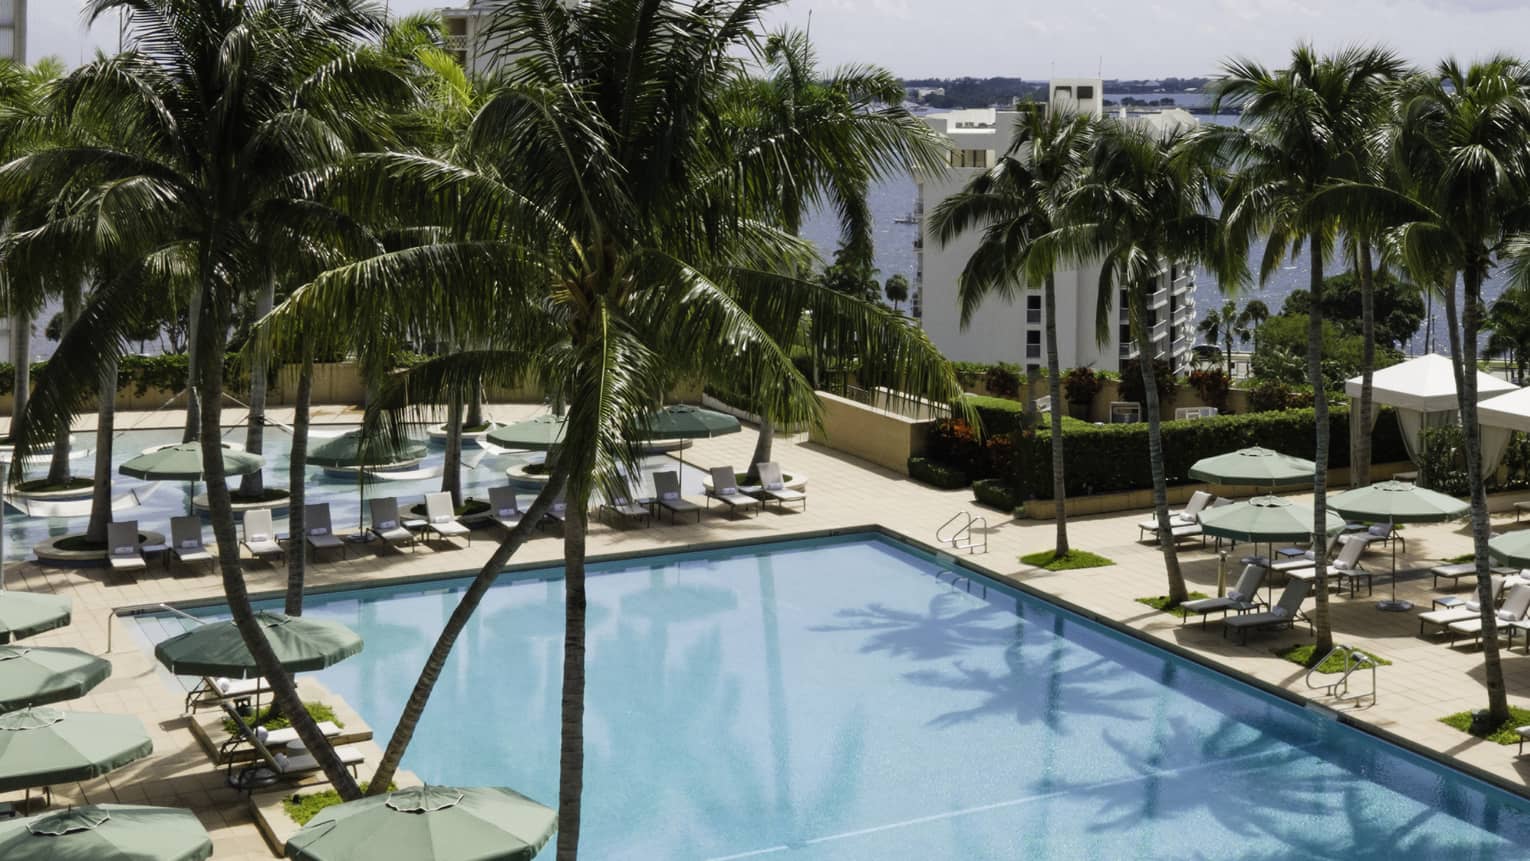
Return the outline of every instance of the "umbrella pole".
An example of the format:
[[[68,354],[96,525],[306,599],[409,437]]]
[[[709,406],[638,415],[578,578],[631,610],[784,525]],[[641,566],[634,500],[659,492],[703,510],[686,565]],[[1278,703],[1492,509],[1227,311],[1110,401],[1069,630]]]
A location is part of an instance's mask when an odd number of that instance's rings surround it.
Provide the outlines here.
[[[1397,572],[1396,555],[1397,538],[1395,534],[1395,525],[1389,520],[1389,536],[1391,540],[1391,598],[1377,603],[1378,610],[1389,612],[1405,612],[1411,610],[1413,606],[1411,602],[1404,600],[1399,600],[1396,595]]]

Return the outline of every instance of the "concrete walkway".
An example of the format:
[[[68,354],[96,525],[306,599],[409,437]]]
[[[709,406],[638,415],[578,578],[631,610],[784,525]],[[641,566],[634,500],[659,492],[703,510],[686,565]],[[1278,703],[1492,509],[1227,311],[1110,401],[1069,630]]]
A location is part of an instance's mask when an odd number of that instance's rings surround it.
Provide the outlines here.
[[[989,552],[974,560],[995,575],[1027,584],[1305,696],[1304,670],[1271,654],[1278,646],[1311,641],[1305,625],[1288,634],[1256,636],[1244,647],[1223,639],[1215,623],[1203,630],[1147,608],[1133,599],[1165,592],[1162,557],[1156,547],[1137,542],[1139,513],[1076,519],[1069,528],[1073,546],[1108,556],[1116,566],[1058,574],[1027,569],[1017,557],[1051,547],[1053,523],[1012,520],[989,510]],[[110,801],[162,803],[194,809],[215,836],[218,858],[269,858],[242,799],[232,792],[193,740],[180,716],[182,693],[160,672],[130,634],[131,625],[117,623],[113,650],[114,676],[71,708],[137,714],[154,737],[156,754],[105,779],[55,788],[56,804]],[[806,513],[791,511],[735,520],[711,513],[699,523],[618,530],[595,523],[590,536],[590,554],[684,548],[694,543],[766,537],[875,523],[930,543],[938,526],[957,510],[974,509],[969,491],[938,491],[799,438],[778,440],[776,456],[788,472],[808,475],[810,504]],[[1419,639],[1417,613],[1382,613],[1374,605],[1390,588],[1381,574],[1373,597],[1336,598],[1332,609],[1336,638],[1394,661],[1378,673],[1379,703],[1355,712],[1356,717],[1521,784],[1530,776],[1530,761],[1516,763],[1513,748],[1482,742],[1437,723],[1444,714],[1486,706],[1478,650]],[[67,594],[74,602],[74,624],[30,641],[38,645],[70,645],[105,653],[113,607],[219,596],[221,583],[214,576],[175,576],[155,566],[135,580],[108,579],[102,572],[46,569],[30,563],[7,573],[6,587]],[[373,579],[475,569],[487,558],[494,542],[481,540],[466,548],[436,543],[434,552],[384,553],[310,567],[310,583],[359,585]],[[1426,567],[1471,549],[1465,523],[1406,528],[1407,555],[1399,560],[1401,568]],[[756,440],[753,430],[695,444],[685,460],[705,466],[746,464]],[[1211,551],[1187,545],[1181,557],[1191,588],[1215,595],[1218,560]],[[1530,708],[1530,656],[1506,653],[1504,664],[1511,701]],[[244,571],[253,592],[275,592],[284,582],[285,569],[247,560]],[[561,557],[561,541],[544,536],[530,541],[513,561],[555,561]],[[1428,610],[1432,592],[1427,574],[1402,580],[1398,593]],[[176,426],[179,414],[163,412],[120,416],[118,427]],[[513,421],[544,409],[530,404],[490,407],[492,417]],[[327,408],[316,421],[356,420],[356,412]],[[1388,563],[1379,550],[1367,559],[1367,566],[1385,572]],[[1512,529],[1512,516],[1498,516],[1494,526]],[[291,412],[274,411],[277,421],[289,421]],[[381,742],[392,728],[374,727]]]

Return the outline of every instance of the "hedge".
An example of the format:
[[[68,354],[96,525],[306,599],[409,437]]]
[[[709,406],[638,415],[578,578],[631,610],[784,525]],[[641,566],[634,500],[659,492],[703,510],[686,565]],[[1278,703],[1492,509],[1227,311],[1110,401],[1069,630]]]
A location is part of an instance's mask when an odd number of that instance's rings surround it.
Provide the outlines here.
[[[1204,457],[1256,445],[1310,459],[1313,451],[1314,410],[1304,410],[1219,416],[1195,421],[1169,421],[1162,424],[1165,471],[1170,484],[1186,483],[1191,464]],[[1066,435],[1066,479],[1069,496],[1150,488],[1152,484],[1147,424],[1097,425],[1071,428]],[[1037,432],[1020,434],[1014,442],[1015,485],[1028,497],[1051,499],[1050,434],[1043,428]],[[1393,410],[1382,407],[1373,438],[1373,463],[1407,460],[1407,456]],[[1349,410],[1341,408],[1330,410],[1330,468],[1349,466]]]
[[[967,474],[960,469],[942,464],[928,458],[913,457],[908,460],[909,475],[916,480],[943,489],[958,489],[967,486],[971,481]]]
[[[1009,434],[1021,430],[1024,422],[1025,406],[1023,402],[1007,398],[970,395],[964,395],[963,400],[973,409],[980,423],[983,437],[990,437],[1002,434]]]
[[[1014,512],[1022,503],[1021,494],[1005,480],[996,478],[974,480],[972,487],[977,502],[1000,510],[1008,514]]]

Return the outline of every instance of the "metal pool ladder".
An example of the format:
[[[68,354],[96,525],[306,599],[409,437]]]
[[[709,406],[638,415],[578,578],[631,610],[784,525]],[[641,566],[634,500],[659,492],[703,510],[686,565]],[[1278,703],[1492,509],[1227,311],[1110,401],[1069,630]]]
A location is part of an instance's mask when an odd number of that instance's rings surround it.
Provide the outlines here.
[[[979,552],[986,553],[988,549],[986,517],[973,515],[969,512],[964,510],[958,512],[938,528],[936,538],[939,544],[948,544],[955,550],[966,550],[971,554]],[[978,527],[982,530],[975,534],[974,527]]]
[[[1377,663],[1370,656],[1350,645],[1337,645],[1308,671],[1305,680],[1309,689],[1326,689],[1326,695],[1339,701],[1352,700],[1358,705],[1359,701],[1368,696],[1373,706],[1377,701],[1376,671]],[[1341,654],[1344,656],[1344,668],[1338,679],[1327,683],[1320,681],[1314,685],[1313,678],[1318,672],[1317,668],[1333,656]],[[1368,669],[1370,673],[1370,689],[1356,694],[1349,693],[1349,681],[1352,674],[1363,669]]]

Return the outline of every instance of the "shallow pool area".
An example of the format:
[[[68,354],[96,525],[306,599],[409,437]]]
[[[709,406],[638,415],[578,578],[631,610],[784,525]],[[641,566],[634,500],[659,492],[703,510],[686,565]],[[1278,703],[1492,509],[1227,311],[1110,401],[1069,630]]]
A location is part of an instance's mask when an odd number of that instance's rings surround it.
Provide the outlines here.
[[[149,448],[181,441],[180,429],[122,430],[115,435],[112,450],[114,499],[135,495],[140,504],[115,511],[114,520],[138,520],[141,528],[168,534],[170,518],[186,514],[193,485],[172,481],[156,482],[144,481],[117,473],[118,466]],[[32,547],[46,538],[84,530],[88,517],[30,517],[7,504],[4,522],[4,559],[8,562],[33,558]],[[329,502],[336,531],[353,534],[363,519],[362,489],[355,478],[335,477],[316,467],[308,468],[306,488],[308,503]],[[511,465],[544,457],[541,453],[519,452],[493,453],[469,444],[464,446],[463,495],[487,500],[489,488],[510,483],[504,471]],[[444,446],[431,444],[425,459],[413,473],[429,473],[433,477],[400,479],[378,478],[366,482],[365,497],[398,496],[403,506],[420,502],[425,494],[440,489]],[[292,437],[281,428],[267,428],[264,445],[266,487],[288,487]],[[700,496],[704,471],[663,454],[646,455],[641,465],[646,475],[658,469],[680,469],[684,493]],[[70,462],[74,476],[92,475],[97,436],[93,431],[74,434],[74,450],[88,453]],[[348,425],[315,425],[311,447],[341,433],[356,428]],[[279,511],[274,519],[278,533],[287,533],[286,511]],[[227,433],[224,441],[243,443],[246,433],[241,429]],[[520,488],[521,505],[529,505],[537,490]],[[27,473],[33,477],[46,469],[45,462]],[[205,492],[205,485],[198,483],[195,493]],[[230,486],[237,487],[238,478],[230,478]]]
[[[1530,858],[1530,801],[1029,596],[966,574],[902,542],[864,533],[601,563],[589,581],[588,705],[583,852],[600,859],[692,859],[1339,858]],[[556,569],[518,574],[496,586],[459,642],[404,764],[431,783],[509,785],[550,804],[557,796],[563,589]],[[466,583],[442,580],[314,595],[306,612],[352,625],[368,643],[362,654],[318,675],[384,737],[394,724],[427,650]],[[192,623],[166,615],[136,618],[148,640],[157,641]]]

